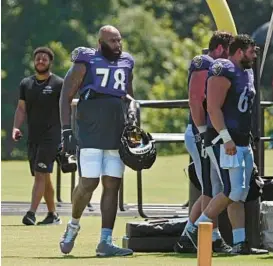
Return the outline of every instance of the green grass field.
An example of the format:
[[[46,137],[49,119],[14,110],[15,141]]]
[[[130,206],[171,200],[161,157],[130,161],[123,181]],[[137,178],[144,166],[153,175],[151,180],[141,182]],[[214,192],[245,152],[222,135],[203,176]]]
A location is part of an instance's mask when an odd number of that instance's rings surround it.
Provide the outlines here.
[[[159,156],[152,169],[143,171],[143,199],[144,203],[165,203],[178,204],[186,202],[188,198],[188,179],[183,171],[187,166],[189,161],[188,156],[184,154],[185,155],[167,156],[160,157]],[[30,175],[28,166],[28,162],[20,161],[12,161],[8,162],[2,162],[2,167],[1,171],[2,177],[2,201],[23,201],[28,202],[30,199],[33,179]],[[124,201],[127,203],[133,203],[137,202],[137,185],[136,172],[126,168],[124,183]],[[71,179],[69,174],[62,174],[62,188],[61,192],[63,201],[70,202],[70,183]],[[267,150],[265,156],[265,174],[269,175],[273,175],[273,151]],[[95,202],[99,202],[101,190],[101,185],[95,192],[92,201]],[[53,177],[53,182],[56,183],[56,173],[54,170]]]
[[[188,164],[188,155],[180,155],[178,156],[173,156],[159,157],[151,169],[143,172],[143,199],[145,203],[184,203],[188,197],[188,179],[183,170]],[[31,192],[33,179],[30,175],[27,162],[21,161],[11,161],[9,162],[2,162],[2,201],[30,201]],[[133,203],[137,202],[137,183],[136,172],[126,168],[124,183],[124,201],[128,203]],[[62,174],[62,195],[63,201],[70,202],[70,185],[71,179],[69,174]],[[95,191],[92,201],[95,202],[100,202],[101,186]],[[53,175],[54,185],[56,181],[56,172],[54,171]]]
[[[38,227],[31,227],[21,226],[19,217],[10,217],[4,216],[2,219],[2,265],[7,266],[33,266],[54,265],[59,266],[63,265],[67,266],[78,265],[106,265],[112,266],[116,265],[120,266],[125,265],[135,266],[140,265],[167,265],[192,266],[197,265],[196,255],[183,255],[172,253],[135,253],[132,257],[116,258],[95,258],[95,249],[99,238],[100,226],[100,217],[84,217],[81,221],[82,228],[73,251],[69,256],[63,256],[59,250],[58,242],[68,220],[68,216],[63,218],[64,224],[58,226]],[[270,255],[256,256],[224,257],[218,256],[213,257],[213,266],[224,266],[228,265],[235,266],[259,266],[272,265],[273,257],[271,253]],[[114,237],[117,236],[116,243],[120,245],[123,234],[124,236],[126,222],[134,220],[131,218],[118,217],[116,226],[114,232]]]
[[[179,265],[186,266],[197,265],[196,256],[188,255],[180,255],[172,253],[135,253],[133,257],[101,259],[95,257],[95,249],[99,238],[100,228],[100,217],[83,217],[81,221],[82,228],[75,247],[70,256],[64,256],[60,253],[58,243],[69,217],[62,217],[64,223],[60,226],[40,227],[28,227],[21,225],[21,217],[17,216],[2,216],[2,265],[28,266],[45,265],[116,265]],[[182,203],[188,200],[188,181],[183,171],[188,163],[188,155],[159,157],[157,161],[152,169],[144,172],[143,179],[144,203]],[[29,201],[33,180],[29,173],[27,162],[2,162],[2,201]],[[233,266],[246,265],[256,266],[273,265],[273,258],[272,254],[265,256],[251,256],[229,257],[214,256],[212,266],[224,266],[229,265]],[[136,203],[136,173],[127,169],[125,175],[125,202],[130,203]],[[141,218],[127,217],[118,217],[113,237],[117,237],[116,243],[121,245],[122,236],[124,236],[126,222],[136,220],[141,220]],[[70,197],[70,175],[64,175],[62,181],[62,196],[64,201],[69,201]],[[266,151],[266,174],[272,175],[273,171],[273,151]],[[98,202],[100,195],[100,187],[95,194],[92,202]]]

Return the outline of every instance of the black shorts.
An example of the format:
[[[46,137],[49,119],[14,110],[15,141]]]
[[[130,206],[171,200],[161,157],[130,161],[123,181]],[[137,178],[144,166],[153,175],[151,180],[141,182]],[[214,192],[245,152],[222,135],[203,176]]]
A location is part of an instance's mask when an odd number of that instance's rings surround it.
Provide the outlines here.
[[[30,169],[32,176],[36,175],[34,173],[35,171],[45,173],[52,173],[53,169],[53,164],[56,158],[56,157],[58,150],[58,146],[60,145],[47,143],[36,144],[32,143],[28,143],[28,157],[30,168]]]
[[[126,106],[122,99],[119,98],[106,96],[106,97],[97,98],[79,101],[77,108],[76,123],[76,128],[78,143],[80,149],[85,148],[93,148],[97,149],[110,150],[119,149],[121,136],[124,128],[125,117],[124,116],[124,111],[126,111]]]

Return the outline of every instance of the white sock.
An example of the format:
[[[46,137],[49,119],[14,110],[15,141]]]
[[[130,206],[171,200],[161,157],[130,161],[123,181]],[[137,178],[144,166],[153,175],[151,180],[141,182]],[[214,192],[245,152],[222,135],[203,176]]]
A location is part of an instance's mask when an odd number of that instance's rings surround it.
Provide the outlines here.
[[[240,242],[246,241],[245,240],[246,236],[245,235],[245,228],[236,228],[238,229],[233,229],[232,234],[233,232],[233,243],[234,245]]]
[[[112,237],[113,229],[107,228],[102,228],[101,231],[101,235],[100,242],[105,241],[109,243],[110,245],[112,242]]]
[[[212,234],[212,240],[213,242],[217,240],[217,239],[221,239],[221,234],[218,227],[216,228],[214,228]]]
[[[77,219],[72,217],[70,221],[70,223],[74,225],[78,225],[80,220],[81,219]]]
[[[201,215],[194,224],[194,225],[198,226],[200,222],[213,222],[211,221],[213,220],[208,217],[203,213]]]

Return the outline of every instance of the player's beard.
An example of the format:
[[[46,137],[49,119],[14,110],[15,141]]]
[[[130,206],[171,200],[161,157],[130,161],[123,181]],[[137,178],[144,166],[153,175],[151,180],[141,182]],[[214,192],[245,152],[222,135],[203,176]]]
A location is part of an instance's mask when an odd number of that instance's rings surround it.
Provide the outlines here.
[[[114,53],[112,49],[110,48],[108,44],[102,41],[101,44],[101,51],[102,55],[110,61],[115,61],[119,59],[122,52],[121,49],[120,49],[118,53]]]
[[[253,62],[252,60],[251,62],[250,58],[249,60],[245,54],[244,56],[241,60],[240,62],[242,67],[245,69],[249,69],[252,68]]]
[[[40,74],[41,75],[48,73],[50,68],[50,65],[49,65],[42,70],[39,70],[35,64],[35,69],[36,73]]]

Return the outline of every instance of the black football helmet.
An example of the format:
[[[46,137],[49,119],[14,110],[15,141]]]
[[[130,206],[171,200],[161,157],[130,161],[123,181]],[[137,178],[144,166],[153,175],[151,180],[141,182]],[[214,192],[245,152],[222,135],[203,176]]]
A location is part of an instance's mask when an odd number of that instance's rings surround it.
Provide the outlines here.
[[[127,125],[124,129],[121,137],[121,141],[119,151],[120,157],[124,164],[136,171],[139,171],[143,169],[148,169],[155,163],[157,153],[156,149],[155,142],[152,137],[149,133],[144,131],[138,127],[134,125]]]
[[[63,173],[69,173],[76,172],[77,170],[77,162],[76,157],[75,155],[71,155],[62,151],[62,147],[60,145],[58,153],[56,157],[56,160],[61,169]]]

